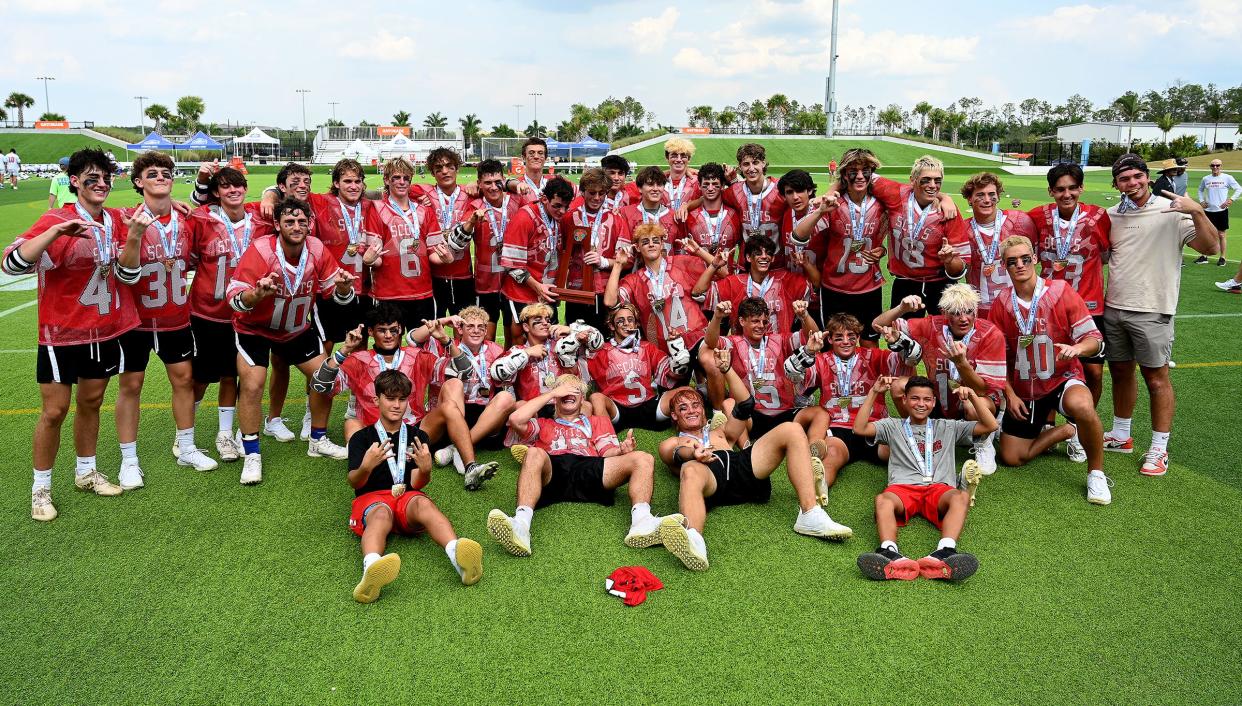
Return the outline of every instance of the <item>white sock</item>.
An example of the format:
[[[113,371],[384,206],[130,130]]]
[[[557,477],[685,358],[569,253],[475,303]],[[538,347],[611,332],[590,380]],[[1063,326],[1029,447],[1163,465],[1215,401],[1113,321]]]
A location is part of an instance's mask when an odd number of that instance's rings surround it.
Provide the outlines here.
[[[372,552],[365,555],[363,559],[363,567],[365,572],[367,568],[376,561],[380,559],[381,555],[377,553]]]
[[[1106,477],[1102,470],[1095,469],[1097,470],[1090,470],[1088,476],[1089,478],[1098,474],[1099,477]]]
[[[632,508],[632,522],[636,522],[651,517],[651,512],[650,503],[635,503]]]
[[[696,548],[705,556],[707,555],[705,541],[699,531],[693,528],[689,528],[687,531],[688,538],[692,546]]]
[[[193,411],[196,418],[196,416],[198,411],[202,403],[202,400],[196,400],[193,404]]]
[[[119,443],[122,461],[137,460],[136,441],[134,442]]]
[[[1131,418],[1114,417],[1112,430],[1110,431],[1110,435],[1116,438],[1125,439],[1131,437]]]
[[[524,524],[528,528],[530,527],[533,519],[533,508],[526,506],[520,506],[516,508],[514,518]]]
[[[219,430],[232,433],[234,420],[235,407],[218,407],[218,414]]]
[[[75,463],[75,472],[77,476],[84,476],[95,470],[97,466],[95,456],[84,457],[78,456]]]
[[[51,490],[51,477],[52,473],[51,469],[41,471],[34,468],[33,476],[32,492],[41,488],[47,489]]]
[[[890,549],[895,552],[899,553],[898,546],[896,542],[889,540],[881,543],[881,549]]]
[[[304,413],[303,420],[305,422],[310,420],[311,416],[311,412],[309,404],[309,396],[305,403]]]
[[[1081,444],[1079,437],[1078,429],[1076,425],[1073,425],[1074,433],[1071,438],[1071,441],[1076,444]]]
[[[945,548],[956,549],[956,540],[951,538],[946,537],[942,537],[938,543],[937,550]]]
[[[458,564],[455,556],[458,539],[453,539],[445,545],[444,549],[454,569],[460,574],[462,574],[462,570]]]
[[[1171,432],[1161,432],[1153,431],[1151,443],[1151,447],[1153,450],[1166,451],[1170,435]]]
[[[176,435],[176,442],[180,451],[184,453],[192,452],[195,448],[194,438],[195,434],[195,427],[177,430]]]

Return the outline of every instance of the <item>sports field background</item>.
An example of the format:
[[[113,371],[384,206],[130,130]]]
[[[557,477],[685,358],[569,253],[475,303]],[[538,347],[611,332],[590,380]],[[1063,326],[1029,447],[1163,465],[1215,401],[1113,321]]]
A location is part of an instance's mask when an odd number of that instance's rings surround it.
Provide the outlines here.
[[[707,520],[710,572],[693,575],[663,549],[632,550],[620,544],[630,518],[624,489],[614,508],[561,504],[535,514],[532,558],[513,559],[485,535],[485,514],[495,506],[512,513],[517,463],[500,453],[501,473],[478,493],[465,493],[455,472],[438,468],[428,489],[462,536],[477,538],[485,548],[485,578],[464,589],[439,548],[425,537],[390,542],[403,559],[403,574],[374,605],[358,606],[349,595],[361,572],[358,541],[345,525],[351,498],[343,463],[305,457],[305,443],[264,440],[265,480],[257,488],[238,485],[239,462],[203,474],[174,465],[167,382],[158,363],[149,368],[139,444],[148,487],[113,499],[74,492],[69,421],[52,485],[61,517],[47,525],[29,520],[30,438],[40,398],[33,379],[36,311],[30,290],[0,292],[0,457],[8,459],[0,483],[0,595],[7,596],[0,647],[0,703],[468,703],[481,701],[631,703],[879,702],[1236,703],[1242,700],[1242,584],[1237,509],[1242,503],[1242,446],[1234,417],[1242,363],[1236,342],[1242,299],[1211,287],[1236,269],[1236,254],[1229,267],[1185,267],[1172,378],[1180,401],[1166,478],[1143,478],[1136,471],[1150,437],[1145,391],[1135,414],[1136,455],[1106,455],[1106,471],[1115,481],[1112,506],[1095,508],[1084,501],[1085,465],[1071,464],[1060,449],[1021,469],[1003,468],[983,482],[960,546],[980,557],[981,572],[960,586],[925,581],[875,584],[859,576],[854,558],[876,545],[871,499],[885,484],[884,469],[864,463],[848,466],[832,491],[830,514],[855,529],[855,538],[839,546],[792,533],[797,504],[782,471],[774,476],[771,503],[714,510]],[[30,180],[18,192],[0,191],[0,240],[9,243],[45,209],[47,183]],[[637,609],[603,592],[602,581],[614,568],[643,563],[667,584]],[[99,455],[100,468],[114,476],[120,460],[111,419],[114,383],[105,408]],[[903,552],[918,557],[935,548],[935,529],[918,519],[899,535]],[[1047,200],[1043,177],[1004,177],[1006,191],[1029,207]],[[677,482],[659,467],[653,509],[661,514],[676,510]],[[213,387],[198,417],[198,443],[210,449],[216,427]],[[1107,174],[1091,174],[1084,201],[1108,205]],[[135,204],[138,195],[119,183],[109,204]],[[286,414],[294,427],[302,409],[297,381]],[[1107,384],[1100,416],[1109,427],[1112,406]],[[641,447],[653,451],[659,435],[640,432]],[[337,403],[331,430],[339,442],[342,404]],[[965,177],[950,173],[944,189],[954,193]],[[254,173],[252,195],[273,178]],[[327,177],[316,174],[314,189],[327,189]]]

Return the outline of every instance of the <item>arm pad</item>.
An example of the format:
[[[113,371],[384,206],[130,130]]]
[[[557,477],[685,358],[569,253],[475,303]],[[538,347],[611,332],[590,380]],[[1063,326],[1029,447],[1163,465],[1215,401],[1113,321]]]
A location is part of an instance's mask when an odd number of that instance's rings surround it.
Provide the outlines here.
[[[525,350],[514,350],[506,355],[501,357],[494,361],[489,371],[490,376],[494,379],[503,383],[510,383],[515,379],[517,374],[529,361],[529,356]]]
[[[116,263],[114,267],[114,271],[118,280],[127,285],[132,285],[138,282],[141,276],[141,266],[132,268],[126,267]]]
[[[239,292],[230,299],[230,305],[235,311],[242,312],[248,312],[254,308],[245,305],[242,299],[243,292]]]
[[[519,284],[523,284],[529,276],[529,272],[523,269],[508,269],[508,275]]]
[[[312,377],[311,382],[311,387],[315,392],[326,395],[330,395],[334,387],[339,371],[339,367],[330,367],[326,358]]]
[[[736,401],[731,413],[734,418],[740,421],[748,421],[753,415],[755,407],[755,401],[752,395],[744,400]]]
[[[473,370],[469,357],[464,352],[458,355],[449,359],[449,363],[446,369],[450,374],[464,381],[471,378]]]
[[[3,273],[11,275],[18,275],[30,273],[34,270],[34,263],[30,263],[24,260],[20,255],[18,247],[14,247],[3,261]]]
[[[913,366],[917,364],[921,357],[921,345],[907,334],[903,332],[899,336],[898,340],[889,345],[889,349],[898,353],[903,357],[903,361],[908,365]]]
[[[805,374],[814,364],[815,356],[808,351],[805,346],[802,346],[785,360],[784,365],[784,369],[788,377],[795,382],[801,381]]]

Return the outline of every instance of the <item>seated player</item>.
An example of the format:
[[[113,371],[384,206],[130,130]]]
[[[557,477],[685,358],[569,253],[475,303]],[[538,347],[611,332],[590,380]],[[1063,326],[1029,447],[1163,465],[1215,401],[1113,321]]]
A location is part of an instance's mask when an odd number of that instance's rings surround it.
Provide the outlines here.
[[[498,463],[476,463],[462,402],[464,392],[461,377],[472,373],[468,358],[453,343],[448,342],[442,328],[434,327],[430,335],[444,338],[446,354],[443,358],[427,350],[402,345],[401,310],[390,303],[382,303],[366,313],[366,331],[362,326],[348,332],[340,350],[325,359],[313,377],[312,387],[318,393],[332,396],[349,389],[352,397],[345,421],[345,436],[347,440],[359,430],[375,423],[380,411],[373,405],[375,380],[384,370],[397,369],[413,381],[418,392],[411,398],[406,422],[418,425],[433,445],[446,437],[452,442],[462,458],[466,489],[475,491],[496,472]],[[426,397],[437,371],[441,381],[431,398],[436,403],[429,406]],[[375,342],[373,350],[364,350],[367,335]]]
[[[510,438],[521,443],[511,449],[522,466],[517,485],[517,507],[513,518],[495,508],[488,514],[487,527],[492,537],[514,556],[526,557],[531,555],[530,533],[534,510],[560,502],[593,502],[607,506],[613,505],[615,489],[628,483],[632,507],[630,528],[624,541],[627,546],[642,548],[658,544],[661,518],[651,514],[650,502],[654,484],[654,458],[648,453],[637,450],[632,431],[620,441],[607,417],[584,414],[583,409],[587,387],[581,379],[572,375],[561,375],[551,390],[521,404],[509,418]],[[555,417],[550,419],[535,417],[549,402],[555,405]]]
[[[714,357],[720,364],[734,400],[728,421],[719,428],[711,429],[702,395],[691,388],[679,388],[671,398],[672,415],[677,434],[660,443],[660,457],[680,480],[679,507],[684,518],[669,516],[660,524],[660,541],[690,570],[703,571],[710,568],[703,534],[707,512],[714,507],[747,503],[767,503],[772,490],[770,475],[784,462],[799,504],[799,512],[793,528],[798,534],[841,541],[854,536],[851,529],[833,521],[816,501],[813,465],[820,461],[811,455],[806,435],[801,427],[791,422],[782,423],[740,452],[733,447],[744,434],[755,407],[755,401],[738,375],[733,369],[725,352],[717,351]]]
[[[642,340],[639,333],[637,307],[628,303],[621,303],[608,312],[608,324],[614,336],[588,358],[587,365],[591,379],[600,391],[590,395],[591,407],[610,419],[615,429],[638,429],[663,430],[669,427],[669,391],[689,374],[689,352],[683,350],[681,360],[675,361],[650,342]]]
[[[855,421],[853,431],[857,437],[887,444],[891,450],[888,463],[888,486],[875,498],[875,514],[880,547],[857,558],[859,569],[870,579],[912,580],[920,576],[930,579],[964,580],[978,571],[978,561],[972,554],[957,551],[957,542],[964,525],[970,502],[969,492],[959,488],[954,447],[972,443],[975,438],[994,432],[998,425],[989,408],[970,387],[962,386],[955,391],[960,401],[974,407],[976,420],[935,419],[930,416],[937,403],[933,384],[927,377],[913,376],[906,383],[906,406],[910,416],[899,420],[892,418],[872,419],[872,409],[891,386],[893,378],[885,376],[877,380],[868,393]],[[942,532],[936,551],[916,561],[901,555],[897,543],[897,529],[917,515],[922,515]],[[969,479],[976,471],[973,461],[967,461],[962,476]]]
[[[953,390],[961,386],[971,387],[995,416],[1003,399],[1006,376],[1004,338],[1000,331],[987,320],[978,318],[979,294],[967,284],[957,283],[945,288],[939,302],[940,313],[923,318],[903,319],[905,314],[920,311],[924,306],[919,295],[909,295],[897,306],[883,313],[872,322],[873,329],[884,334],[893,326],[917,341],[922,352],[922,359],[931,378],[936,384],[937,407],[932,416],[954,419],[972,419],[973,406],[959,405]],[[991,475],[996,469],[993,433],[977,441],[973,451],[984,475]],[[902,397],[905,379],[893,383],[894,397]]]
[[[490,375],[499,385],[512,386],[517,400],[530,400],[555,388],[557,378],[566,373],[589,379],[585,358],[581,353],[584,345],[591,352],[603,346],[603,336],[596,329],[576,323],[570,326],[553,324],[553,311],[547,304],[536,303],[524,306],[518,317],[525,343],[515,344],[491,363]],[[588,414],[591,408],[587,402]],[[551,414],[551,408],[544,413]]]
[[[375,378],[373,403],[381,415],[376,422],[361,429],[349,439],[349,470],[347,479],[355,493],[349,523],[351,530],[360,537],[363,557],[363,575],[353,592],[354,599],[361,603],[371,603],[378,599],[382,588],[398,578],[401,561],[397,553],[384,554],[389,533],[409,535],[425,532],[443,548],[463,584],[472,586],[482,578],[482,547],[474,540],[458,537],[448,519],[422,490],[430,480],[432,462],[428,436],[415,425],[407,424],[405,419],[413,383],[401,371],[389,368]]]
[[[1000,253],[1013,285],[1000,292],[988,317],[1006,339],[1008,380],[1005,392],[1008,402],[1000,437],[1001,461],[1010,466],[1023,465],[1057,443],[1078,436],[1086,452],[1089,471],[1087,478],[1087,499],[1091,504],[1106,505],[1111,502],[1110,482],[1103,472],[1103,432],[1091,393],[1086,386],[1079,357],[1099,355],[1104,341],[1081,297],[1063,280],[1043,280],[1036,274],[1036,258],[1030,239],[1015,235],[1001,243]],[[1053,411],[1060,412],[1070,423],[1045,430],[1043,425]]]

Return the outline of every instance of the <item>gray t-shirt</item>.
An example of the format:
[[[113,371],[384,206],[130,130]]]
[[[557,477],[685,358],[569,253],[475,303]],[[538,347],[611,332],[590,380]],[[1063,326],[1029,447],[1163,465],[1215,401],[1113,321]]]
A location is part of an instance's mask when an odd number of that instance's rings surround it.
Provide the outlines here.
[[[1164,211],[1172,202],[1164,197],[1153,194],[1141,208],[1121,214],[1117,204],[1107,210],[1111,222],[1110,241],[1109,275],[1105,297],[1105,308],[1171,315],[1176,313],[1179,293],[1183,247],[1197,236],[1192,216]]]
[[[976,422],[969,420],[930,419],[926,426],[911,424],[911,430],[918,449],[917,454],[910,444],[901,418],[886,418],[877,420],[875,442],[889,445],[888,484],[923,485],[942,483],[955,487],[959,486],[954,447],[970,445],[974,441],[973,432]],[[927,426],[933,427],[932,473],[929,477],[920,470],[925,458],[924,442],[927,434]]]

